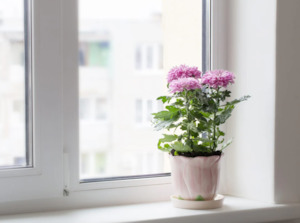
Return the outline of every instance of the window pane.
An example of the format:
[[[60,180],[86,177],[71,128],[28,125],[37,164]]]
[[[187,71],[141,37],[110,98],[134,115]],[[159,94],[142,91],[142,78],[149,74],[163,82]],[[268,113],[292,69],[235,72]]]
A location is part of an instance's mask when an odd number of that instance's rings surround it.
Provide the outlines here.
[[[151,113],[155,112],[162,107],[156,100],[158,96],[166,94],[166,78],[162,71],[162,25],[161,16],[162,0],[130,0],[126,1],[120,0],[79,0],[79,59],[80,89],[80,137],[81,179],[123,176],[164,173],[169,171],[167,155],[157,149],[157,141],[161,133],[155,132],[151,124]]]
[[[29,18],[27,10],[24,10],[29,2],[22,0],[0,0],[0,167],[11,167],[31,165],[30,160],[30,152],[26,150],[30,133],[25,129],[29,129],[29,121],[26,115],[29,108],[29,89],[27,88],[29,79],[28,67],[29,65],[26,57],[27,51],[25,46],[26,41],[25,36],[29,37],[29,32],[26,27],[27,27],[28,21],[24,18]]]

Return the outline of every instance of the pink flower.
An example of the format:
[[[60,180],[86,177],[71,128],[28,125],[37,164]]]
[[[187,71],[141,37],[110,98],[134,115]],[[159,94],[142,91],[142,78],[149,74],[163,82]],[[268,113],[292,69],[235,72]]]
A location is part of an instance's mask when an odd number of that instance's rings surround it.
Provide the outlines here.
[[[229,83],[234,83],[235,76],[234,75],[234,74],[228,71],[224,70],[212,70],[214,71],[209,71],[205,73],[202,77],[201,82],[201,84],[206,84],[213,88],[223,87],[225,88],[227,87]]]
[[[180,92],[184,91],[185,90],[197,89],[201,88],[201,85],[199,81],[200,80],[190,77],[186,78],[180,78],[171,82],[169,86],[171,93]]]
[[[167,79],[168,79],[168,83],[172,83],[171,82],[180,78],[186,78],[190,77],[199,78],[201,77],[201,71],[199,71],[197,67],[190,67],[185,65],[181,65],[173,68],[169,71]]]

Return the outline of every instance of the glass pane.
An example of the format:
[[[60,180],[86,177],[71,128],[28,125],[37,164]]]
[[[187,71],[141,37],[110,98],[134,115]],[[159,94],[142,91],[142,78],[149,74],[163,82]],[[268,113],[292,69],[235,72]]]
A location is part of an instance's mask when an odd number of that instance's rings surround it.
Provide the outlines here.
[[[161,134],[154,131],[151,125],[151,113],[155,112],[163,106],[155,101],[158,96],[166,94],[166,79],[162,69],[162,23],[161,19],[162,7],[162,0],[109,0],[79,0],[79,59],[80,89],[80,147],[81,179],[98,178],[164,173],[169,171],[167,155],[157,149],[157,141]]]
[[[24,6],[24,0],[0,0],[0,167],[20,167],[30,165],[29,151],[26,150],[27,138],[26,132],[27,126],[26,110],[28,110],[28,98],[26,98],[29,89],[25,89],[28,83],[27,72],[28,64],[25,65],[27,50],[25,50],[25,34],[28,30],[23,31],[26,23],[27,25],[27,19],[24,18],[27,16],[27,11],[23,8],[28,5],[26,0]],[[24,16],[24,11],[26,12]]]

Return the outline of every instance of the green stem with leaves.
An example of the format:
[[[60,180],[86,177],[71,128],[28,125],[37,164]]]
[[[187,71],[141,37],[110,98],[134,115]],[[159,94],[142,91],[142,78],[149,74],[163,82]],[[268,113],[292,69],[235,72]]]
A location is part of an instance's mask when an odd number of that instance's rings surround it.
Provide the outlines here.
[[[187,90],[183,91],[185,92],[185,107],[187,115],[187,120],[189,124],[191,121],[189,106],[189,100]],[[187,126],[187,132],[188,136],[187,138],[187,142],[191,142],[191,137],[190,130]],[[191,143],[191,147],[193,150],[193,143]]]
[[[214,112],[213,129],[213,150],[215,151],[217,147],[216,136],[216,127],[215,120],[217,111]],[[216,97],[216,106],[218,110],[219,107],[219,102],[220,104],[219,97],[219,88],[217,88]]]

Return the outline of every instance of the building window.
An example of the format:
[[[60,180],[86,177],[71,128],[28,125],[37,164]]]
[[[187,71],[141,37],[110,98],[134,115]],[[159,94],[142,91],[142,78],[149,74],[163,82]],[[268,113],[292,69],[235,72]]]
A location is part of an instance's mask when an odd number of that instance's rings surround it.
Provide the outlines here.
[[[152,113],[157,112],[162,109],[163,105],[161,102],[154,99],[136,99],[135,102],[135,120],[137,125],[141,125],[151,127]]]
[[[136,122],[137,123],[143,123],[143,101],[141,99],[137,99],[135,102],[135,106],[136,120],[135,118]]]
[[[147,100],[147,107],[146,105],[147,111],[146,109],[147,117],[147,122],[150,122],[152,120],[153,106],[153,101],[151,100]]]
[[[107,120],[108,118],[108,105],[107,98],[101,98],[95,97],[97,98],[91,97],[87,97],[85,98],[81,98],[80,101],[80,109],[79,114],[80,120],[85,121],[98,121]]]
[[[80,119],[82,120],[86,120],[90,119],[91,109],[91,101],[87,98],[81,98],[80,101]]]
[[[108,112],[108,108],[107,99],[105,98],[97,98],[95,103],[96,103],[95,109],[96,111],[96,119],[101,120],[106,120],[107,118]]]
[[[163,66],[162,57],[162,45],[159,43],[153,43],[151,44],[141,44],[137,45],[136,49],[135,60],[135,64],[136,70],[141,71],[155,71],[162,70],[162,64]]]
[[[93,41],[87,42],[89,41],[84,41],[79,44],[79,65],[81,66],[102,67],[106,68],[109,64],[110,52],[110,45],[108,41]]]

